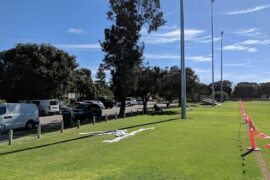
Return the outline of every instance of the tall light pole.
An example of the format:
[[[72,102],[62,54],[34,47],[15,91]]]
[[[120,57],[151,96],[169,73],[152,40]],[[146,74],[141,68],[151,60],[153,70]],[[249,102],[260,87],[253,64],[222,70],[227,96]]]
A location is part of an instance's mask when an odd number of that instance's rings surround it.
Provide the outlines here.
[[[185,60],[185,41],[184,36],[185,38],[184,29],[184,0],[180,0],[180,9],[181,33],[181,119],[186,119],[186,77]]]
[[[214,99],[215,101],[215,95],[214,80],[214,24],[213,20],[214,22],[213,17],[213,4],[215,1],[216,0],[211,0],[211,22],[212,38],[212,106],[216,105],[215,104]]]
[[[223,37],[224,33],[222,30],[221,35],[221,104],[223,101]]]

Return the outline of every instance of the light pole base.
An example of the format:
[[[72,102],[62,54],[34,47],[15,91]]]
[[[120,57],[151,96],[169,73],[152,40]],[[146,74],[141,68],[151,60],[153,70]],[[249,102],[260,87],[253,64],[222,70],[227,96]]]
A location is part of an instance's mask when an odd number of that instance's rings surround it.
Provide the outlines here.
[[[260,151],[261,151],[261,148],[256,147],[255,149],[252,149],[252,147],[248,147],[247,150]]]

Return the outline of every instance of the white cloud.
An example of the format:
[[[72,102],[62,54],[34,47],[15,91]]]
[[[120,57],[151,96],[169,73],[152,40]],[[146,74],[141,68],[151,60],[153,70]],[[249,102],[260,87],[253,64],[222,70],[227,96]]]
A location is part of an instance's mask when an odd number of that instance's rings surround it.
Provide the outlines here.
[[[145,30],[143,28],[142,32],[143,36],[142,37],[142,41],[149,44],[165,44],[172,43],[180,41],[180,29],[179,28],[163,33],[159,33],[147,34]],[[185,39],[186,41],[190,41],[194,39],[199,37],[200,35],[204,33],[204,30],[196,29],[186,29],[185,32]]]
[[[65,49],[85,49],[89,50],[94,49],[98,49],[102,48],[100,46],[100,44],[55,44],[54,46]]]
[[[181,56],[177,55],[167,54],[146,54],[143,56],[147,59],[167,59],[180,60]]]
[[[145,54],[146,61],[148,59],[156,59],[163,60],[161,59],[174,60],[180,60],[181,56],[180,55],[166,54]],[[191,60],[197,62],[208,62],[212,60],[210,56],[186,56],[185,59],[187,60]]]
[[[212,36],[208,35],[206,36],[204,36],[192,39],[192,41],[200,43],[208,43],[212,42]],[[217,42],[215,41],[219,41],[222,39],[219,37],[214,37],[214,41]]]
[[[249,29],[240,29],[234,32],[234,34],[240,35],[243,36],[247,36],[252,37],[257,36],[263,34],[261,32],[256,29],[258,28],[251,28]]]
[[[237,44],[241,45],[270,45],[270,40],[269,39],[263,40],[256,40],[250,39],[243,42]]]
[[[81,34],[85,32],[81,29],[77,28],[70,28],[66,31],[69,33],[76,34]]]
[[[200,68],[193,68],[193,70],[197,73],[203,74],[206,73],[207,74],[212,72],[211,69],[211,68],[206,69]]]
[[[255,8],[250,8],[246,9],[233,11],[225,13],[228,15],[232,15],[245,14],[259,11],[265,9],[269,8],[270,7],[269,3],[268,5],[264,5],[253,7]]]
[[[158,33],[148,34],[146,29],[144,27],[141,31],[142,35],[142,41],[148,44],[167,44],[171,43],[178,42],[180,41],[180,37],[181,33],[180,32],[180,28],[175,27],[177,26],[172,26],[170,27],[166,27],[162,28],[165,30],[169,30],[169,31],[161,33]],[[185,29],[185,41],[187,41],[199,43],[210,43],[212,40],[210,35],[204,35],[205,31],[201,29],[197,29],[194,28],[190,29]],[[214,37],[214,41],[219,41],[220,39],[220,37]]]
[[[222,66],[227,67],[243,67],[248,65],[245,63],[237,63],[235,64],[225,64]]]
[[[254,46],[258,45],[262,45],[265,46],[270,45],[270,40],[268,39],[264,40],[260,40],[251,39],[238,43],[236,43],[232,45],[225,46],[224,49],[224,50],[241,51],[247,51],[252,53],[257,52],[257,48],[253,47],[249,47],[252,45]]]
[[[252,47],[253,48],[249,47],[235,44],[234,45],[230,45],[226,46],[223,48],[224,50],[239,51],[244,51],[253,52],[251,53],[257,52],[257,49]]]
[[[212,61],[212,58],[209,56],[186,56],[187,61],[188,60],[191,60],[197,62],[208,62]]]

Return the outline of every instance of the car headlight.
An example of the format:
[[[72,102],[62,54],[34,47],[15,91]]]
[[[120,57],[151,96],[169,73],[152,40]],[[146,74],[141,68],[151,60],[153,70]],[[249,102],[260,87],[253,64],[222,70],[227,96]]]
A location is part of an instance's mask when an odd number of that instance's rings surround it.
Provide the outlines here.
[[[6,130],[6,126],[2,124],[0,124],[0,131],[5,131]]]

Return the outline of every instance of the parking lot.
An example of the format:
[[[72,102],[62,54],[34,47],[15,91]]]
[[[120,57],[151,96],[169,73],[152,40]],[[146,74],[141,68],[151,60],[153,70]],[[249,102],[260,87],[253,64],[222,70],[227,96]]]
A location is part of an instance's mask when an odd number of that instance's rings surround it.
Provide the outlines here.
[[[62,115],[52,115],[54,116],[50,116],[40,117],[40,124],[43,125],[55,123],[60,123],[62,120]],[[111,109],[103,109],[102,112],[102,116],[109,115],[107,116],[114,115],[116,114],[114,113],[119,113],[120,107],[114,107]],[[130,107],[126,107],[126,111],[124,112],[128,113],[133,112],[142,111],[143,107],[142,105],[137,105]],[[148,108],[152,109],[154,105],[153,103],[149,103],[148,106]],[[159,107],[166,107],[166,104],[158,104]],[[174,106],[177,104],[171,104],[171,106],[174,105]]]
[[[44,116],[39,118],[43,133],[55,131],[59,131],[60,129],[60,125],[63,120],[62,115],[54,115],[50,116]],[[33,135],[37,133],[36,130],[37,129],[34,129],[30,131],[25,131],[25,129],[19,129],[14,131],[14,139],[20,138],[24,138],[31,134]],[[105,115],[112,116],[116,114],[114,113],[119,113],[120,107],[114,107],[111,109],[104,109],[103,108],[102,113],[103,118]],[[141,105],[134,105],[136,106],[126,107],[126,113],[135,112],[142,112],[143,108],[143,106]],[[8,134],[0,134],[0,143],[5,142],[8,140]],[[149,103],[148,106],[148,111],[152,111],[153,109],[154,103]],[[166,106],[166,104],[158,104],[158,107],[165,108]],[[176,104],[170,104],[169,108],[170,107],[175,107],[178,105]]]

